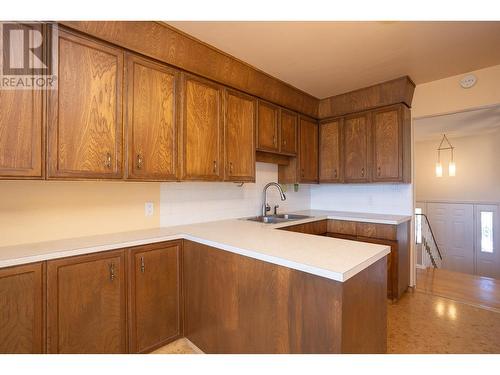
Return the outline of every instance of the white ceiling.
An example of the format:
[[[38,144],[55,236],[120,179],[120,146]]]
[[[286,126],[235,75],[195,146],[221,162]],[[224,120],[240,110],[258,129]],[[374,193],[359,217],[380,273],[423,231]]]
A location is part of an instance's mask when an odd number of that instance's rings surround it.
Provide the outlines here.
[[[318,98],[323,98],[389,80],[407,74],[418,84],[494,65],[500,64],[500,22],[214,22],[167,21],[167,23],[233,56]]]
[[[414,138],[416,142],[420,141],[435,140],[439,140],[444,133],[450,138],[469,136],[500,131],[500,105],[498,106],[446,115],[418,119],[414,121]]]

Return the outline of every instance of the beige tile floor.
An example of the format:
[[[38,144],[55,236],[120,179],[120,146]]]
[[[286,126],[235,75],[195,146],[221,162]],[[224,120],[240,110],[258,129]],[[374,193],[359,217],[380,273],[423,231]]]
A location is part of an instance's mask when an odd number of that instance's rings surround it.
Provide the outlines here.
[[[457,301],[453,299],[434,295],[425,290],[419,291],[417,287],[416,291],[407,292],[397,303],[388,303],[388,353],[500,353],[500,312]],[[203,352],[186,339],[180,339],[155,351],[154,353],[167,354],[194,354]]]
[[[202,354],[204,353],[186,338],[181,338],[158,349],[151,354]]]
[[[408,292],[397,302],[388,306],[388,353],[500,353],[500,313],[468,304],[418,291]]]

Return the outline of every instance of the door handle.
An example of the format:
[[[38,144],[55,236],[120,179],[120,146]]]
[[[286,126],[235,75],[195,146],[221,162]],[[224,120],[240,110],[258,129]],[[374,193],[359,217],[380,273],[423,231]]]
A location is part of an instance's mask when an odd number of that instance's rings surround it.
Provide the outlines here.
[[[109,268],[110,277],[110,281],[113,281],[115,278],[115,267],[114,263],[110,263]]]
[[[143,158],[141,154],[137,154],[137,169],[141,170],[143,166]]]
[[[141,273],[145,273],[145,263],[144,258],[142,255],[140,258],[141,264],[140,262],[140,267]]]
[[[110,152],[107,152],[106,155],[106,159],[104,164],[107,169],[108,167],[108,169],[112,167],[112,156]]]

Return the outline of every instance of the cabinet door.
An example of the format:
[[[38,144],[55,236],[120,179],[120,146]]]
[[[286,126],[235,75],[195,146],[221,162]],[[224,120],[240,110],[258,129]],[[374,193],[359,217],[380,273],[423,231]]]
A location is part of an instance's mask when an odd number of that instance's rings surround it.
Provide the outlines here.
[[[225,113],[224,143],[225,147],[225,180],[232,181],[255,181],[255,130],[256,108],[256,102],[253,98],[230,90],[226,90]]]
[[[13,353],[23,353],[28,354],[43,353],[45,348],[44,341],[44,321],[43,317],[44,309],[44,275],[42,262],[28,265],[0,269],[0,354]]]
[[[392,181],[397,182],[402,180],[403,159],[402,128],[401,114],[398,106],[391,107],[375,111],[372,116],[373,128],[373,158],[374,164],[373,181]]]
[[[319,176],[320,182],[342,182],[342,166],[341,159],[342,155],[341,148],[341,133],[342,119],[337,119],[320,125],[319,145]]]
[[[364,113],[351,116],[345,118],[343,127],[344,151],[344,178],[346,182],[368,182],[370,179],[369,172],[369,162],[368,158],[369,152],[369,138],[370,140],[369,127],[370,123],[368,114]]]
[[[128,169],[128,178],[134,179],[159,180],[175,180],[177,176],[177,123],[176,96],[178,77],[178,72],[167,67],[133,55],[127,55],[127,125],[128,147],[127,151]]]
[[[42,110],[43,90],[8,90],[0,89],[0,179],[19,178],[39,179],[43,177],[44,167],[44,124]],[[35,26],[18,23],[15,27],[22,27],[30,30],[35,29],[39,32],[44,33],[42,24]],[[12,43],[11,47],[22,55],[23,43]],[[34,64],[35,54],[31,53],[30,64]]]
[[[222,94],[221,87],[208,81],[185,74],[184,85],[183,142],[183,178],[195,180],[221,180],[223,176],[223,167],[222,162],[223,154]]]
[[[306,183],[318,183],[318,123],[312,120],[304,118],[300,118],[299,129],[299,161],[298,165],[299,171],[299,182]]]
[[[47,262],[47,283],[48,353],[126,353],[126,309],[124,251],[120,250],[50,261]]]
[[[281,109],[280,114],[280,135],[281,140],[280,145],[280,153],[295,156],[297,151],[297,121],[298,117],[296,113]]]
[[[279,129],[278,124],[279,112],[279,108],[266,102],[258,101],[258,109],[257,142],[257,149],[261,151],[275,152],[279,152]]]
[[[48,151],[48,177],[79,178],[120,178],[122,174],[122,95],[123,51],[105,44],[60,31],[59,38],[58,90],[49,90]]]
[[[180,336],[181,332],[180,317],[180,256],[181,242],[171,242],[167,243],[144,246],[133,249],[130,254],[130,285],[129,312],[130,352],[135,353],[148,352],[173,340]]]

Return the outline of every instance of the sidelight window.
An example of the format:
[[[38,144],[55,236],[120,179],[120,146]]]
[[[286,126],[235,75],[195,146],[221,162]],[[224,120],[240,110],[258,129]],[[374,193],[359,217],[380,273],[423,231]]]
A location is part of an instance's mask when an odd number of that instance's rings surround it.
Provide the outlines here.
[[[415,215],[416,213],[415,220],[415,230],[416,242],[417,244],[421,244],[422,242],[422,216],[419,214],[422,214],[422,209],[420,208],[415,208]]]
[[[493,212],[489,211],[481,211],[480,214],[481,236],[481,252],[489,253],[493,253]]]

